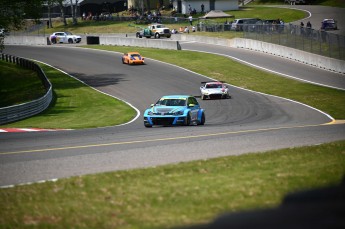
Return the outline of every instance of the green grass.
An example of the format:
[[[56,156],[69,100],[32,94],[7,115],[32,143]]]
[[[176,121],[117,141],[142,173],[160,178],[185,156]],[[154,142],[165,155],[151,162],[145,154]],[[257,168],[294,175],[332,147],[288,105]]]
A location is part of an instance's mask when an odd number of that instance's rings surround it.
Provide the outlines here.
[[[311,1],[312,3],[312,5],[318,5],[335,7],[339,7],[343,8],[345,7],[345,3],[344,0],[309,0],[310,3]],[[257,5],[282,5],[284,4],[284,0],[255,0],[249,4],[250,6]],[[306,2],[308,2],[309,1],[307,0]]]
[[[0,60],[0,107],[4,107],[18,104],[31,101],[39,98],[43,96],[46,92],[42,82],[35,71],[26,69],[19,66],[15,64],[6,62]]]
[[[345,104],[345,91],[318,86],[282,77],[241,64],[228,58],[216,55],[199,53],[190,51],[177,51],[132,47],[108,46],[86,46],[91,48],[114,51],[121,52],[126,52],[134,49],[146,57],[155,59],[177,65],[218,80],[224,81],[228,83],[239,87],[295,100],[319,109],[329,114],[337,119],[345,119],[345,107],[338,104]]]
[[[176,227],[209,222],[224,212],[234,212],[259,208],[272,208],[278,206],[286,194],[297,191],[339,184],[345,171],[345,141],[331,143],[309,147],[294,148],[270,152],[218,158],[151,168],[114,172],[63,179],[53,182],[21,186],[5,189],[0,189],[0,201],[3,205],[0,209],[0,228],[127,228],[139,228],[148,229]]]
[[[262,6],[252,6],[248,7],[240,7],[240,10],[236,11],[224,11],[227,13],[234,16],[236,18],[250,18],[271,19],[276,19],[280,18],[281,19],[286,23],[299,20],[304,18],[308,16],[304,11],[290,9],[282,8],[274,8]]]
[[[342,0],[316,0],[314,4],[322,5],[325,6],[338,7],[345,8],[345,2]]]
[[[109,96],[99,93],[88,86],[72,78],[53,68],[41,64],[42,68],[53,85],[54,95],[55,100],[51,106],[45,111],[28,119],[9,124],[3,125],[1,127],[30,127],[68,129],[90,128],[104,126],[110,126],[124,123],[129,121],[135,117],[136,113],[133,109],[123,102]],[[28,84],[24,82],[20,85]]]

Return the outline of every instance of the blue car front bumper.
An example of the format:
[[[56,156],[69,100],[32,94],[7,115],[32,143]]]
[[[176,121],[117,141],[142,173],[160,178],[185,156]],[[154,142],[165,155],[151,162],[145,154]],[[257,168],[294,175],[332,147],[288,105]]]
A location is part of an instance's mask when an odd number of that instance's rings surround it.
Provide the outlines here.
[[[144,124],[147,125],[182,125],[185,123],[186,117],[187,116],[172,116],[168,115],[170,116],[144,116]]]

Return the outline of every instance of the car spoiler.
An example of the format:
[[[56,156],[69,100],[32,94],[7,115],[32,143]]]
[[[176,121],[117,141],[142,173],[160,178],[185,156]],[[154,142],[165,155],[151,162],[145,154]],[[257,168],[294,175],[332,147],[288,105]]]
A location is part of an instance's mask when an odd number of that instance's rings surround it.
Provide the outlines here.
[[[201,84],[212,83],[221,82],[219,83],[224,83],[224,81],[205,81],[201,82]]]

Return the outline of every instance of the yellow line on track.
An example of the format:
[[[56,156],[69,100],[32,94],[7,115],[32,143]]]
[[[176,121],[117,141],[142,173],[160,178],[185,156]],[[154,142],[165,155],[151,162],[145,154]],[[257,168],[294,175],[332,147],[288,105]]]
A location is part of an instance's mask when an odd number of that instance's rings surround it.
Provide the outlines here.
[[[192,136],[184,136],[165,138],[151,139],[145,140],[129,141],[119,142],[115,142],[100,144],[96,144],[84,145],[74,146],[55,148],[50,148],[31,150],[18,151],[8,152],[0,152],[0,155],[7,155],[27,153],[38,152],[57,151],[73,149],[78,149],[96,147],[110,146],[117,145],[121,145],[141,143],[155,142],[164,141],[170,141],[183,139],[198,138],[216,136],[244,133],[250,133],[268,131],[287,129],[300,128],[310,127],[314,127],[326,125],[341,124],[345,124],[345,120],[341,120],[337,121],[333,121],[328,123],[323,124],[298,126],[284,127],[271,128],[261,129],[250,130],[236,131],[225,132],[205,134],[198,135]]]

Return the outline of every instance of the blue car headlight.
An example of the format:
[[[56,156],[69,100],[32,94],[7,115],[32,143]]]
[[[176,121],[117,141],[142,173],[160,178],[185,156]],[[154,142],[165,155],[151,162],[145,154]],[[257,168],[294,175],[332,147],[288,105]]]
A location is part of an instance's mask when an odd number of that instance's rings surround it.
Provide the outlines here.
[[[173,113],[175,115],[183,115],[184,112],[182,111],[178,111]]]

